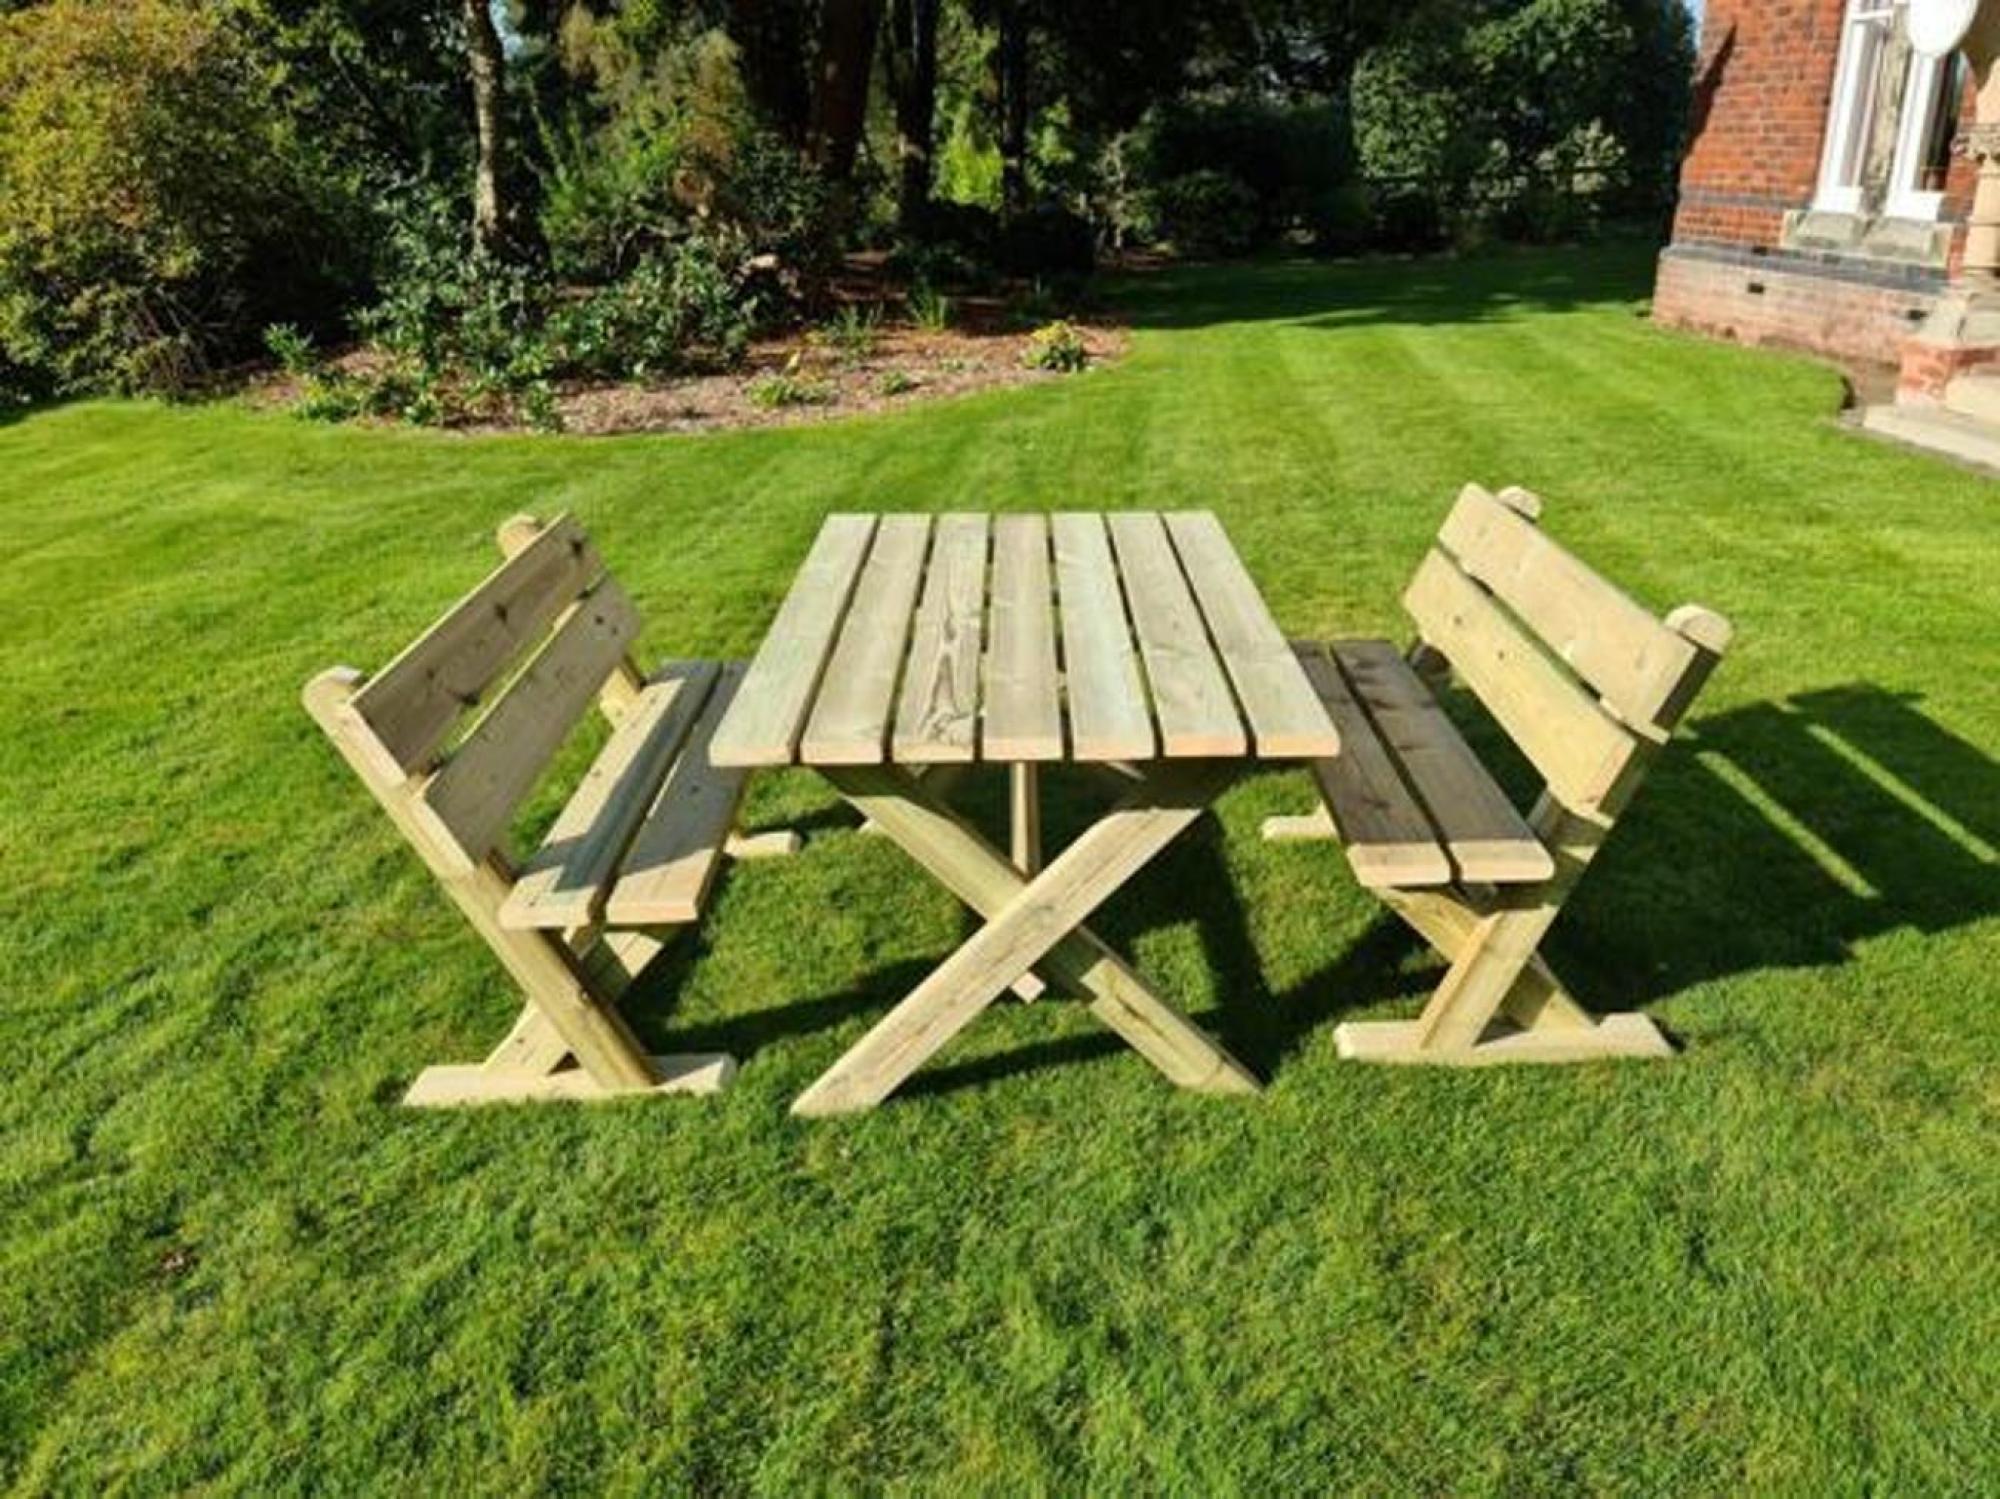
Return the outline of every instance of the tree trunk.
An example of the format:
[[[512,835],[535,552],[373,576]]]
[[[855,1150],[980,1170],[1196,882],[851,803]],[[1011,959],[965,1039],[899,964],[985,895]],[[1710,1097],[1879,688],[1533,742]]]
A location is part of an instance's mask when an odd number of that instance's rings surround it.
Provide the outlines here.
[[[1029,57],[1029,27],[1023,0],[1009,0],[1000,11],[997,62],[1001,116],[1002,198],[1004,215],[1011,218],[1026,210],[1028,195],[1027,164],[1029,108],[1028,91]]]
[[[731,0],[729,34],[741,50],[745,87],[764,122],[793,147],[805,146],[810,107],[804,47],[806,30],[804,8],[795,0]]]
[[[509,214],[505,196],[506,129],[503,99],[505,57],[487,0],[463,0],[477,136],[477,159],[474,188],[474,235],[479,248],[497,254],[507,253]]]
[[[895,108],[899,173],[899,219],[906,232],[919,228],[928,214],[934,176],[935,109],[937,84],[939,0],[894,0],[891,16],[890,78]]]
[[[823,0],[820,39],[815,65],[811,137],[812,157],[831,182],[844,183],[851,177],[865,123],[871,71],[883,0]]]

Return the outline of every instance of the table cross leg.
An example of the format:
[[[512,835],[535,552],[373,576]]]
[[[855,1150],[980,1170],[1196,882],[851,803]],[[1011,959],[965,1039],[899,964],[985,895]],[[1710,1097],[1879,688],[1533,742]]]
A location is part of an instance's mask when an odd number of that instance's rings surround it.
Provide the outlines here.
[[[885,766],[821,769],[838,790],[989,922],[795,1101],[795,1114],[848,1112],[876,1105],[1022,975],[1034,968],[1091,996],[1091,1011],[1180,1085],[1216,1092],[1252,1093],[1258,1086],[1251,1073],[1155,993],[1081,925],[1084,919],[1195,819],[1232,776],[1228,762],[1190,761],[1159,769],[1031,881],[960,819],[925,795],[905,771]]]

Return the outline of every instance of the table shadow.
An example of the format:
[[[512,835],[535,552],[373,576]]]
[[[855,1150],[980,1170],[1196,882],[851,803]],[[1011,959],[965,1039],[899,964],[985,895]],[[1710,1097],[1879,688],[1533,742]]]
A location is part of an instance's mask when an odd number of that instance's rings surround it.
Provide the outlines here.
[[[1851,961],[1856,943],[1899,929],[1941,934],[2000,914],[2000,764],[1922,711],[1921,695],[1847,683],[1699,718],[1663,757],[1545,944],[1548,958],[1583,1003],[1598,1012],[1643,1007],[1712,981],[1757,972],[1822,968]],[[1280,990],[1269,983],[1224,851],[1223,831],[1210,815],[1180,837],[1091,919],[1092,930],[1128,955],[1150,931],[1191,924],[1219,1001],[1186,1007],[1191,1017],[1261,1077],[1270,1078],[1313,1034],[1351,1012],[1407,1000],[1413,1008],[1436,983],[1443,965],[1387,910],[1323,968]],[[727,1049],[746,1059],[767,1044],[887,1011],[933,968],[928,961],[883,966],[843,993],[701,1024],[674,1036],[676,1048]],[[897,1096],[936,1094],[1126,1053],[1123,1041],[1108,1032],[1055,1038],[921,1070]],[[1108,801],[1094,782],[1068,771],[1048,777],[1045,820],[1052,850],[1084,829]],[[956,803],[997,842],[1004,828],[1004,791],[989,776],[964,788]],[[665,958],[634,990],[632,1009],[642,1015],[685,974],[692,943]],[[1287,847],[1273,857],[1340,860],[1331,844]],[[821,826],[858,820],[845,810],[828,814]]]

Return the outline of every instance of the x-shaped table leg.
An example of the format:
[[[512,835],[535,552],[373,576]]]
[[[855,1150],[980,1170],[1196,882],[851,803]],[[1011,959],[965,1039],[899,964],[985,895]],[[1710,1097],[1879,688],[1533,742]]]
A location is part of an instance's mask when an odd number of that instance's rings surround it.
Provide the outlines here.
[[[796,1100],[794,1113],[818,1115],[873,1108],[1020,977],[1038,968],[1044,978],[1089,996],[1090,1011],[1181,1086],[1210,1092],[1253,1093],[1259,1086],[1250,1072],[1158,995],[1081,922],[1193,821],[1232,778],[1232,763],[1189,761],[1151,771],[1130,795],[1031,880],[963,820],[926,794],[915,778],[896,766],[821,767],[830,782],[899,845],[988,922]]]

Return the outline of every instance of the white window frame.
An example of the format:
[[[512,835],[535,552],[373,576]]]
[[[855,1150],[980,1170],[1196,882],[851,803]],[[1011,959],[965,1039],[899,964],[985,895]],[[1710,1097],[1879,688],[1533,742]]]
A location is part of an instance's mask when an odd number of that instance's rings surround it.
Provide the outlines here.
[[[1860,157],[1874,126],[1876,57],[1906,0],[1849,0],[1843,22],[1838,64],[1826,128],[1814,207],[1821,211],[1852,214],[1861,212]],[[1902,96],[1895,146],[1883,214],[1893,218],[1935,223],[1941,212],[1945,193],[1916,187],[1926,152],[1925,135],[1939,91],[1954,77],[1953,60],[1912,54]]]

